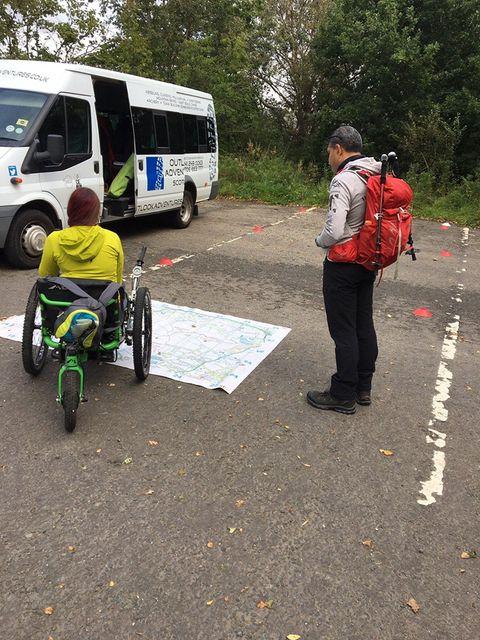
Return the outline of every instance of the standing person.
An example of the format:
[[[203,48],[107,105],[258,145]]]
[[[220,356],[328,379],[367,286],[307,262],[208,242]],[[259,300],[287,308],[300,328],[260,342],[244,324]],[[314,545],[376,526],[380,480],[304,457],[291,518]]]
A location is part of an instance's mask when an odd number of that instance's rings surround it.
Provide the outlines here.
[[[123,274],[124,256],[121,240],[117,234],[99,226],[101,207],[99,199],[95,192],[88,188],[82,187],[76,189],[70,197],[67,207],[68,227],[62,230],[52,232],[46,240],[39,268],[40,277],[61,275],[66,278],[74,278],[108,280],[122,283]]]
[[[327,250],[323,273],[323,294],[329,332],[335,344],[336,371],[331,378],[330,388],[324,392],[312,390],[307,393],[307,401],[315,408],[349,414],[355,413],[357,403],[363,405],[371,405],[371,386],[378,350],[373,318],[373,290],[375,273],[354,262],[355,253],[353,236],[358,233],[364,223],[366,198],[366,179],[358,172],[367,171],[374,175],[380,173],[381,163],[362,155],[362,136],[352,126],[341,126],[332,133],[328,141],[327,151],[329,165],[335,175],[330,185],[329,196],[329,208],[324,229],[315,239],[317,246]]]

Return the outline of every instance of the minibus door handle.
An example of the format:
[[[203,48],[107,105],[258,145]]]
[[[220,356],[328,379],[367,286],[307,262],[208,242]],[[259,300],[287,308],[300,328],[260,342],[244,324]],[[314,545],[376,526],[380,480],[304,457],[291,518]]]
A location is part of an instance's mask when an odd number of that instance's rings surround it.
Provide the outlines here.
[[[94,161],[94,171],[97,175],[99,173],[100,169],[100,165],[98,160],[96,161]]]
[[[143,171],[143,161],[141,158],[138,163],[139,170],[142,171]]]

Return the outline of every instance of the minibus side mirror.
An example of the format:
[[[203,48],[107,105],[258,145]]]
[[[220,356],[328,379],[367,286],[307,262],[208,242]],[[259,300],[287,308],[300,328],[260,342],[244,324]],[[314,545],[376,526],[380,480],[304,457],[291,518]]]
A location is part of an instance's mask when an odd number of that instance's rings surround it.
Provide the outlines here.
[[[65,143],[62,135],[54,134],[50,134],[47,136],[46,151],[38,152],[35,153],[35,159],[38,161],[46,161],[55,165],[61,164],[65,155]]]

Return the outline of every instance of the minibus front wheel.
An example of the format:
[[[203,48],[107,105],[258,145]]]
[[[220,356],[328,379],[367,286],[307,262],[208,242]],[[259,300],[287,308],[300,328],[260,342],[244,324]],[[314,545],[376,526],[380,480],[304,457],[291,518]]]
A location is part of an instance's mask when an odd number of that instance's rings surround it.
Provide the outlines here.
[[[184,193],[182,205],[180,209],[176,211],[171,214],[171,223],[174,227],[179,229],[188,227],[192,220],[194,212],[194,199],[191,191],[187,190]]]
[[[8,261],[12,266],[23,269],[32,269],[38,267],[41,257],[46,237],[54,230],[54,226],[51,220],[47,214],[41,211],[34,209],[26,209],[18,213],[12,221],[8,234],[4,251],[6,257]]]

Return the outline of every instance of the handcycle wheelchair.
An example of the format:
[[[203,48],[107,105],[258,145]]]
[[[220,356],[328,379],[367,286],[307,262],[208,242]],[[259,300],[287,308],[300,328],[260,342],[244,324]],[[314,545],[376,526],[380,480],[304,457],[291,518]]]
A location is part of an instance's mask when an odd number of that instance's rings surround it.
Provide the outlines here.
[[[74,319],[79,321],[73,329],[70,325],[67,330],[59,324],[59,319],[74,302],[80,302],[79,295],[68,289],[78,287],[92,299],[99,301],[103,294],[112,283],[98,280],[70,279],[61,283],[61,279],[47,277],[38,279],[32,289],[27,302],[23,329],[22,360],[25,371],[33,376],[39,375],[45,364],[50,348],[55,359],[59,361],[57,402],[64,408],[64,426],[69,433],[75,429],[79,403],[87,400],[85,393],[85,377],[87,361],[91,359],[114,362],[121,343],[133,346],[133,359],[135,375],[141,382],[147,378],[150,368],[152,333],[152,309],[149,288],[139,286],[146,250],[143,246],[132,272],[132,287],[129,295],[122,284],[114,295],[103,301],[104,325],[95,333],[95,314],[89,317],[89,309],[79,309]]]

